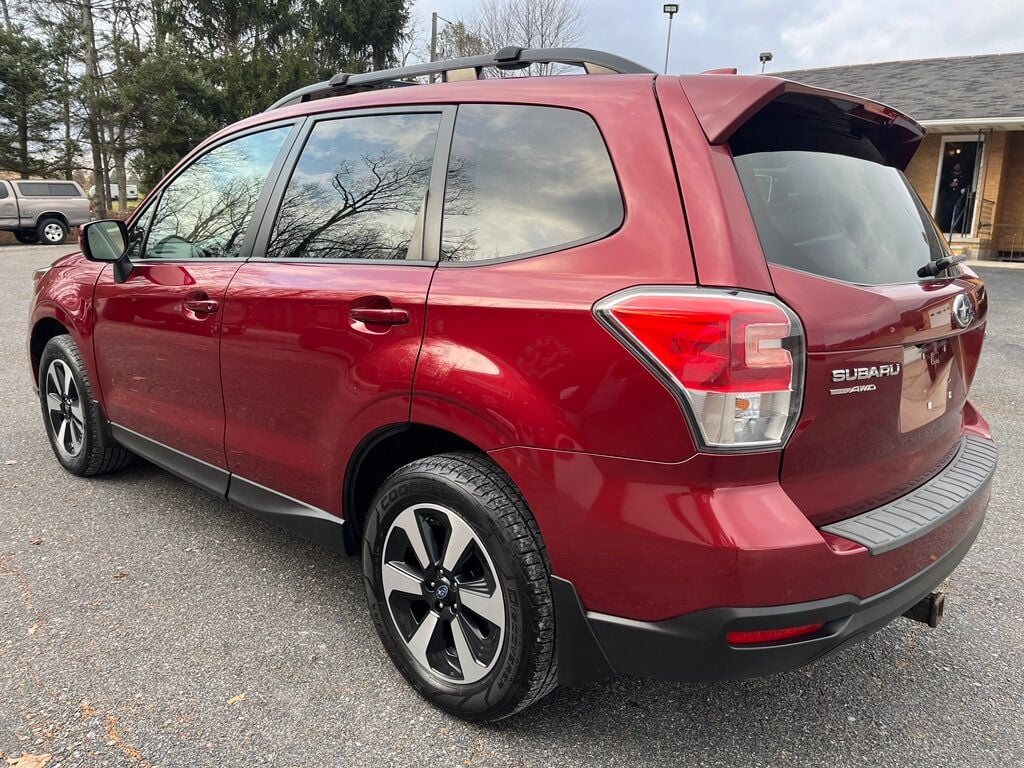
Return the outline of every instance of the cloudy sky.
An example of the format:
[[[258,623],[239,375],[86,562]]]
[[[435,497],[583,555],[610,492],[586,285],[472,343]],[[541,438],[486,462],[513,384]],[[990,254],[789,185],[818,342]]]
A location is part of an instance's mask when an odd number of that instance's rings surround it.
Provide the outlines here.
[[[669,70],[673,72],[693,72],[716,67],[736,66],[741,72],[759,71],[758,53],[768,49],[775,54],[768,71],[900,59],[1024,51],[1024,2],[1020,0],[927,0],[681,0],[681,13],[675,17]],[[667,22],[660,0],[585,0],[588,33],[583,45],[618,53],[659,71],[663,65]],[[428,24],[432,10],[450,19],[472,16],[476,0],[416,0],[415,11]]]

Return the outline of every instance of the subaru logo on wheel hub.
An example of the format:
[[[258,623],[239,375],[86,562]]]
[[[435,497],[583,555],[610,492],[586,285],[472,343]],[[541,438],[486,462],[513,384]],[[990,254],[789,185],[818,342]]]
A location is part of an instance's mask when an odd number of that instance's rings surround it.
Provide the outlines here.
[[[436,587],[435,593],[435,597],[439,600],[444,600],[449,594],[449,586],[445,584],[441,584]]]

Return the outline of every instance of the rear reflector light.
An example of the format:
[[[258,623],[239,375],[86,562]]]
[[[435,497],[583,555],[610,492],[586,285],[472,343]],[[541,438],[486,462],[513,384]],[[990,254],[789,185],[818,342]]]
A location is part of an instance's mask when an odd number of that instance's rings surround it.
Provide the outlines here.
[[[793,431],[801,404],[804,345],[802,329],[794,313],[773,297],[716,289],[634,288],[607,298],[595,307],[596,316],[682,398],[702,448],[723,451],[782,446]]]
[[[815,623],[794,627],[779,629],[748,631],[736,631],[727,633],[727,643],[734,645],[745,645],[773,643],[797,638],[816,633],[824,627],[824,623]]]

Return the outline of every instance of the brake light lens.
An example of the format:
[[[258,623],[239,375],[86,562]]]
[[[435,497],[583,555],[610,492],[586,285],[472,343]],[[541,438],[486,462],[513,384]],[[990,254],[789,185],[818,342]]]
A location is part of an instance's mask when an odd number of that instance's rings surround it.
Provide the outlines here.
[[[802,328],[794,313],[773,297],[716,289],[634,288],[601,301],[595,309],[598,318],[674,390],[680,394],[702,447],[709,450],[739,450],[783,446],[795,426],[801,404],[804,343]]]
[[[732,645],[747,645],[772,643],[795,639],[816,633],[824,627],[824,622],[779,629],[748,631],[733,631],[727,633],[727,642]]]

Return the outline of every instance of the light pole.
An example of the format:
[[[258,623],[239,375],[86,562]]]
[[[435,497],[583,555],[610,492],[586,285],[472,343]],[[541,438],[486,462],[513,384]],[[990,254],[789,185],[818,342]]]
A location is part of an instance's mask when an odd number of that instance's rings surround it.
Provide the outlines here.
[[[762,65],[761,73],[764,74],[765,70],[766,63],[773,60],[773,53],[769,51],[764,51],[759,54],[759,59]]]
[[[665,60],[664,73],[667,74],[671,41],[671,36],[672,22],[674,15],[679,11],[679,4],[663,4],[663,12],[669,15],[668,33],[667,38]]]

